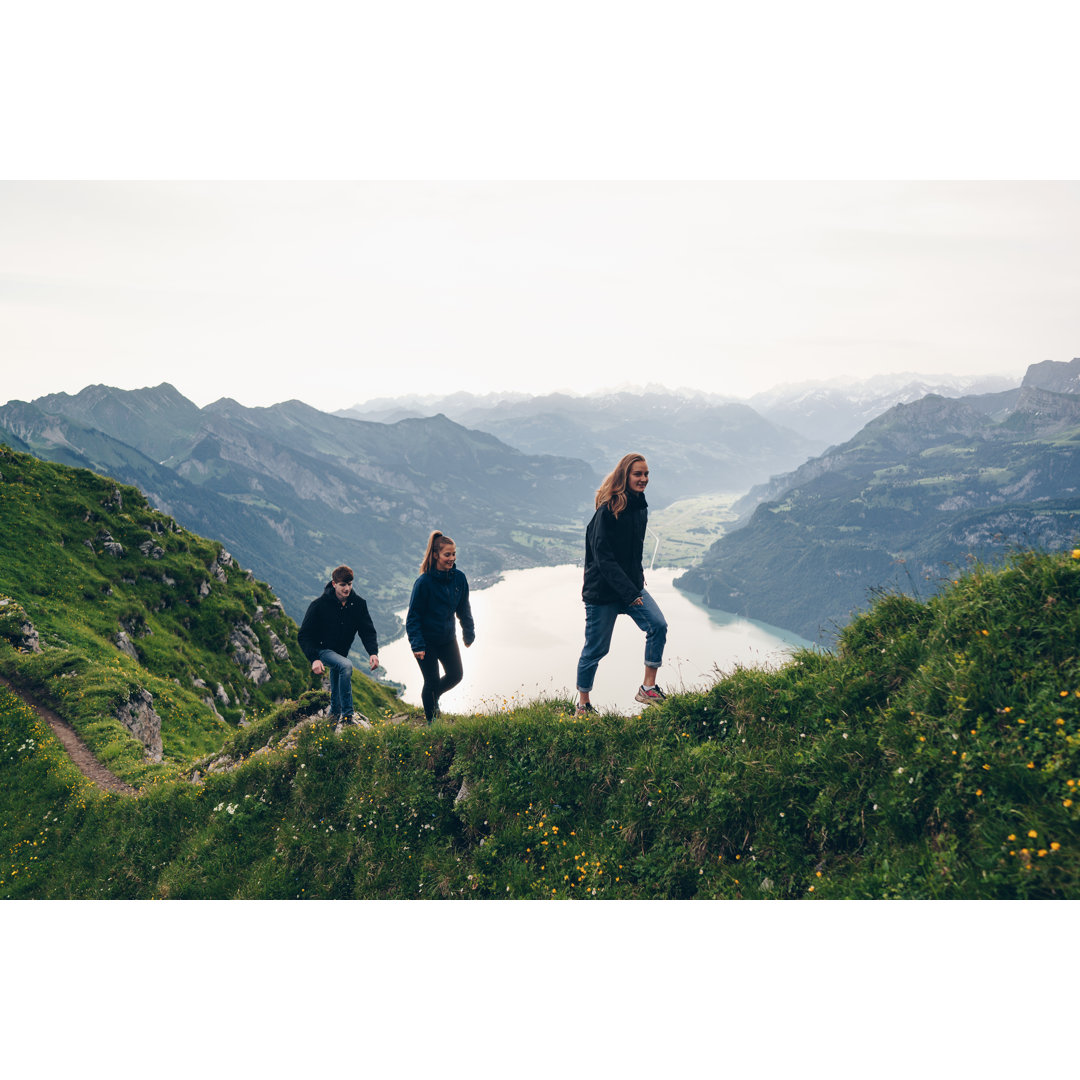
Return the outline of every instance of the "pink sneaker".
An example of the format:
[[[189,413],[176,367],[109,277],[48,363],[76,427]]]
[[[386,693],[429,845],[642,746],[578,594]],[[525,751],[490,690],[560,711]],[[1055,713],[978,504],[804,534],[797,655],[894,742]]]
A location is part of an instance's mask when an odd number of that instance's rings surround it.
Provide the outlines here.
[[[665,700],[666,696],[662,690],[657,686],[646,687],[642,684],[635,696],[635,700],[644,704],[649,705],[661,702]]]

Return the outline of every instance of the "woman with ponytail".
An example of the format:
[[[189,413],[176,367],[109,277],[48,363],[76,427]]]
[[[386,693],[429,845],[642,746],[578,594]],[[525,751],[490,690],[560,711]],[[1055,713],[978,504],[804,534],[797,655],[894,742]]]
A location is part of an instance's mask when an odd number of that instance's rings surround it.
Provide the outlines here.
[[[439,714],[439,698],[462,680],[463,670],[456,636],[455,615],[461,625],[464,645],[470,647],[475,637],[467,578],[456,566],[456,545],[452,539],[435,530],[430,536],[420,568],[421,572],[413,587],[406,620],[406,630],[410,645],[423,676],[422,700],[426,718],[429,723]],[[444,671],[440,678],[439,665]]]
[[[647,705],[662,701],[665,695],[655,682],[666,642],[667,624],[659,607],[645,589],[642,559],[648,511],[644,493],[650,477],[647,463],[642,455],[633,453],[625,455],[604,481],[596,495],[596,511],[586,530],[586,548],[582,596],[586,607],[585,644],[579,660],[576,685],[579,697],[576,713],[580,716],[594,712],[590,695],[599,661],[607,654],[617,616],[627,613],[646,634],[644,677],[634,699]]]

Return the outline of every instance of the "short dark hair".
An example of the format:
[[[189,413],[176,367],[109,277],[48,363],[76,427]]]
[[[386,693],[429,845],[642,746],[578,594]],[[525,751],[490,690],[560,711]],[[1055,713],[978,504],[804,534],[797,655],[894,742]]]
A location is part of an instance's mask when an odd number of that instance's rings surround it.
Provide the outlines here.
[[[336,583],[351,583],[354,577],[352,569],[346,565],[341,565],[334,569],[332,576],[332,581]]]

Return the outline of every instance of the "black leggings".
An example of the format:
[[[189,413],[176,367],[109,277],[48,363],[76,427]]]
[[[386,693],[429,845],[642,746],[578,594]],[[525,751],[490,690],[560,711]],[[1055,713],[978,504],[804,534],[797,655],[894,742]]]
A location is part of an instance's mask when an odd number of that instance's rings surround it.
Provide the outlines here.
[[[426,646],[424,659],[417,661],[424,678],[422,701],[427,721],[431,722],[437,709],[440,696],[461,682],[463,675],[463,670],[456,636],[442,643]],[[440,678],[439,670],[440,661],[445,673]]]

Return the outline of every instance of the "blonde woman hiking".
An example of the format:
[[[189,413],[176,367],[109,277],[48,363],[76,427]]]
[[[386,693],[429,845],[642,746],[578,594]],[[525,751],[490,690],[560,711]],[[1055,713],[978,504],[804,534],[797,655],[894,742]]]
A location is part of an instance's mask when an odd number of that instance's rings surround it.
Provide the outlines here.
[[[583,716],[595,711],[589,699],[599,661],[608,653],[615,622],[620,614],[628,614],[645,633],[644,676],[634,699],[646,705],[664,701],[665,693],[655,684],[667,636],[667,623],[658,605],[645,589],[642,559],[648,511],[644,493],[649,480],[649,468],[643,455],[632,453],[625,455],[605,479],[596,495],[596,510],[586,530],[586,548],[582,596],[586,609],[585,644],[578,663],[576,686],[579,697],[575,715]]]

